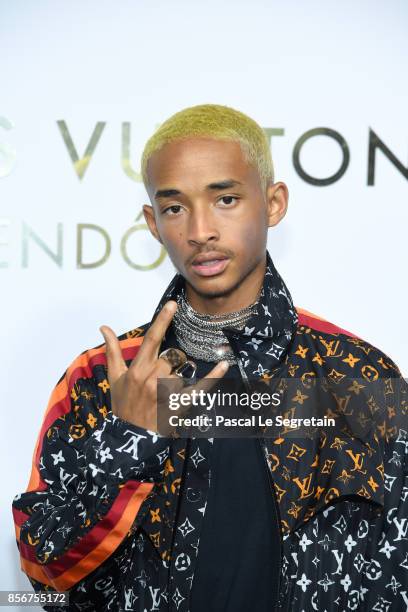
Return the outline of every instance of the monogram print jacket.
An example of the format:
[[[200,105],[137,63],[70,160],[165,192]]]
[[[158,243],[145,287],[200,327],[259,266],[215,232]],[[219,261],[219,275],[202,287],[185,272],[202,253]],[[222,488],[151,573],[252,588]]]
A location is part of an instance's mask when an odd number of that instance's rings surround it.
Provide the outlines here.
[[[239,360],[242,376],[272,380],[278,367],[286,371],[279,384],[292,382],[287,415],[300,416],[309,399],[318,397],[347,424],[353,421],[353,427],[338,427],[299,437],[287,429],[259,438],[279,520],[280,584],[274,611],[408,611],[408,388],[396,365],[386,355],[367,342],[317,316],[293,306],[291,296],[267,253],[267,265],[258,311],[243,330],[224,330]],[[31,476],[26,490],[13,499],[13,513],[21,566],[36,591],[69,591],[69,610],[191,612],[189,598],[199,546],[200,531],[211,481],[210,463],[212,440],[203,438],[164,438],[112,415],[104,345],[80,353],[56,384],[45,413],[34,452]],[[150,323],[118,336],[124,358],[129,365],[138,352]],[[176,274],[163,296],[154,314],[181,289],[183,279]],[[168,348],[165,337],[161,349]],[[45,610],[61,610],[50,605]]]

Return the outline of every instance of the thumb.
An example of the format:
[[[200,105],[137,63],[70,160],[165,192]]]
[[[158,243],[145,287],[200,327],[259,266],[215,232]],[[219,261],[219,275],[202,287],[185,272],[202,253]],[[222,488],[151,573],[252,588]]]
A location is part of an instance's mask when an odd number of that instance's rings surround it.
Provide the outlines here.
[[[223,360],[218,362],[215,366],[207,375],[200,379],[193,385],[189,387],[185,388],[185,390],[194,388],[198,391],[203,390],[207,392],[216,384],[218,379],[222,378],[227,372],[229,368],[229,364],[227,360]]]

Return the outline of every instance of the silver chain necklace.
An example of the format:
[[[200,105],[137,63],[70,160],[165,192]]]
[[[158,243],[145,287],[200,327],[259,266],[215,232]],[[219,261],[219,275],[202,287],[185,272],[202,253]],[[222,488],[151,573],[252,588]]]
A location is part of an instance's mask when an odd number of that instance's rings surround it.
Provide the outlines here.
[[[177,297],[178,307],[173,319],[175,334],[180,348],[188,355],[207,362],[218,362],[225,359],[231,364],[237,363],[236,357],[232,350],[227,338],[221,329],[225,327],[231,327],[242,329],[251,316],[257,313],[258,301],[245,308],[225,314],[217,315],[200,314],[186,300],[184,287]]]

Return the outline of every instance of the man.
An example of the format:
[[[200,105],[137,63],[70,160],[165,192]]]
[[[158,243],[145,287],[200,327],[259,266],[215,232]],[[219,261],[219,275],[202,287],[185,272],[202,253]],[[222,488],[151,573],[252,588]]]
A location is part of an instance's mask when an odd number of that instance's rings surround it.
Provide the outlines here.
[[[268,230],[285,216],[288,200],[287,185],[274,181],[270,150],[263,130],[249,117],[226,106],[202,105],[182,110],[163,123],[144,147],[141,172],[152,205],[143,208],[152,235],[164,245],[177,271],[149,322],[118,337],[107,325],[100,328],[106,343],[81,354],[65,372],[52,394],[35,451],[28,490],[15,498],[13,507],[21,564],[35,590],[69,591],[71,610],[168,610],[180,612],[271,612],[275,610],[408,610],[408,537],[407,434],[404,424],[408,410],[407,389],[396,365],[375,347],[328,322],[296,307],[266,248]],[[157,434],[157,384],[162,378],[184,383],[174,356],[185,355],[193,364],[198,379],[210,384],[227,376],[247,384],[252,380],[294,382],[296,388],[287,415],[296,416],[315,397],[340,415],[343,427],[294,438],[287,428],[270,436],[223,438],[161,436]],[[357,420],[363,433],[356,435]]]

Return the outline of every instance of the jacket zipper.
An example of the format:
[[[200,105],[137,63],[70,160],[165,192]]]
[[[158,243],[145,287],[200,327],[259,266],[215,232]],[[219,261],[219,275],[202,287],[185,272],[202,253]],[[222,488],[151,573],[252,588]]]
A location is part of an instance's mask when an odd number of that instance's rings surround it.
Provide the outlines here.
[[[276,602],[274,609],[274,612],[278,612],[280,597],[281,579],[282,557],[282,552],[281,529],[278,518],[279,516],[279,512],[273,480],[270,472],[265,453],[266,444],[264,436],[258,439],[262,456],[267,474],[268,481],[272,496],[274,507],[274,511],[279,538],[279,555],[278,578],[278,582]],[[250,384],[246,373],[239,358],[237,360],[241,376],[247,391],[250,391]]]

